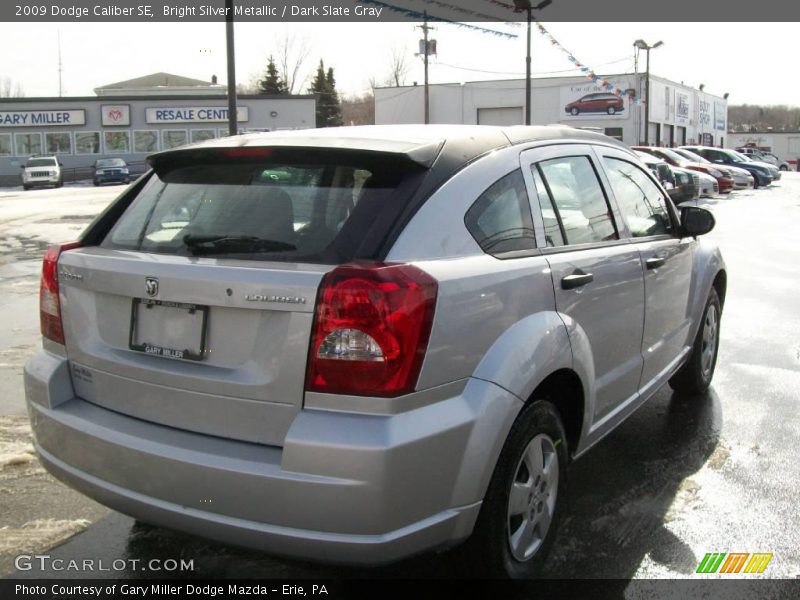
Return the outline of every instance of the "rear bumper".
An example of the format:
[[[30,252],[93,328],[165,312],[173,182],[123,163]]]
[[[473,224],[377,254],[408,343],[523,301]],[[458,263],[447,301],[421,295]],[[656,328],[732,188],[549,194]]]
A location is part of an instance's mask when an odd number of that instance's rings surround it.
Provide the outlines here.
[[[368,415],[319,410],[300,410],[281,448],[223,439],[162,426],[110,411],[73,396],[68,361],[43,350],[25,366],[25,388],[36,448],[46,469],[72,487],[106,505],[141,520],[228,543],[304,559],[351,564],[382,564],[431,549],[447,547],[467,538],[474,527],[481,501],[503,442],[522,403],[517,398],[491,383],[469,379],[459,394],[436,403],[395,415]]]

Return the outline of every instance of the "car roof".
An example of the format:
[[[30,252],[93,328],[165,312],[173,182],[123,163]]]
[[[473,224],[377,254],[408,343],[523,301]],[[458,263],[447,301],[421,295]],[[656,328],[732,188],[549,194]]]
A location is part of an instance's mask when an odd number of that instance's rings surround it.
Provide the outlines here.
[[[466,163],[494,149],[530,142],[567,141],[600,143],[625,148],[624,144],[603,134],[586,131],[563,125],[532,126],[440,125],[371,125],[252,133],[210,140],[178,148],[161,151],[148,157],[148,162],[155,166],[158,162],[191,153],[216,149],[258,147],[299,147],[341,149],[400,154],[421,165],[429,167],[438,159],[446,158],[447,163],[459,162]]]

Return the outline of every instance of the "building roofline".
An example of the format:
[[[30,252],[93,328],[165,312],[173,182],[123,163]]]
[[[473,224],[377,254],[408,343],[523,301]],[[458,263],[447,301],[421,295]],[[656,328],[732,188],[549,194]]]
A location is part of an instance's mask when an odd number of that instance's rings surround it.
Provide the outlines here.
[[[461,86],[469,84],[480,83],[514,82],[519,81],[524,83],[525,77],[517,77],[515,78],[503,78],[497,79],[475,80],[460,82],[447,82],[428,84],[431,86]],[[533,76],[531,80],[558,79],[568,79],[579,78],[586,79],[584,75],[580,74],[575,75],[559,76]],[[425,89],[422,83],[417,85],[389,86],[377,86],[373,89],[401,89],[418,87]],[[626,76],[635,76],[635,73],[617,73],[613,74],[601,74],[600,76],[604,78],[608,78]],[[639,73],[639,75],[644,75],[644,73]],[[651,78],[656,76],[651,74]]]
[[[41,102],[56,103],[98,101],[110,104],[115,104],[127,101],[141,100],[152,101],[177,100],[227,100],[227,95],[223,94],[181,95],[164,95],[156,94],[154,95],[102,96],[46,97],[30,97],[0,98],[0,104],[25,103]],[[274,95],[243,94],[237,95],[237,99],[251,100],[256,99],[272,100],[283,99],[315,99],[314,94],[294,95]]]

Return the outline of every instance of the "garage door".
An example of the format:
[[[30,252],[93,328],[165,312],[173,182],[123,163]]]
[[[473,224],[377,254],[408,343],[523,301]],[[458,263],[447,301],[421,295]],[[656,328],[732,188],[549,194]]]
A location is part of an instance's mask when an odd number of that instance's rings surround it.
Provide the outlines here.
[[[483,125],[505,126],[514,125],[524,125],[523,112],[523,107],[503,107],[501,108],[478,108],[478,124]]]

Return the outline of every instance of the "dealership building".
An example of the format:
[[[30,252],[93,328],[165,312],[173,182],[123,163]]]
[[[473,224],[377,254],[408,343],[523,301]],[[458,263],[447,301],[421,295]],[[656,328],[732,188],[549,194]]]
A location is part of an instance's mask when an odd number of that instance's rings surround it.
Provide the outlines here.
[[[144,170],[143,160],[152,152],[228,135],[228,112],[226,87],[216,83],[216,77],[209,82],[163,73],[150,75],[97,88],[94,97],[0,98],[0,183],[19,184],[20,167],[32,154],[57,155],[64,166],[65,180],[90,177],[92,164],[99,158],[120,157],[133,166],[133,170]],[[315,126],[315,100],[313,96],[240,95],[237,99],[237,119],[239,132],[311,128]]]
[[[645,103],[631,102],[628,93],[635,98],[646,98],[646,78],[644,74],[603,75],[604,87],[583,76],[532,79],[532,125],[563,124],[599,130],[630,145],[643,144],[645,140]],[[651,75],[651,101],[647,139],[651,145],[674,146],[685,144],[725,145],[727,122],[727,99],[686,85]],[[516,79],[429,85],[429,111],[431,123],[513,125],[524,124],[525,79]],[[379,88],[375,90],[375,124],[424,123],[424,87],[412,86]],[[618,89],[624,92],[619,98],[609,91]]]

